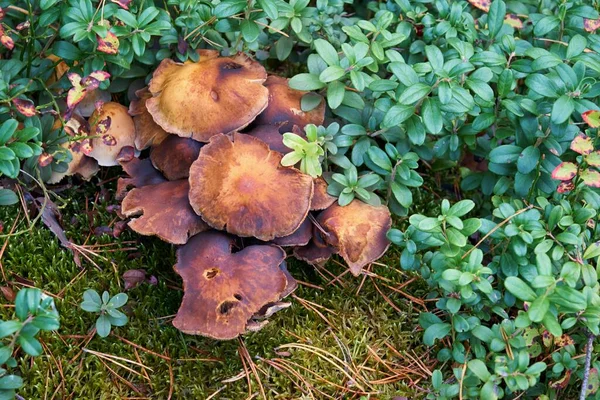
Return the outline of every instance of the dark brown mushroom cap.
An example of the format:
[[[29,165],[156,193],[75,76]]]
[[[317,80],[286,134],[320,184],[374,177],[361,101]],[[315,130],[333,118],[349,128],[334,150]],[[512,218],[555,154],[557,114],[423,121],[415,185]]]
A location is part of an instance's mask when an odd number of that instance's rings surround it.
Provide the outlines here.
[[[316,244],[314,239],[304,246],[295,247],[293,251],[293,256],[297,259],[305,262],[312,265],[321,264],[325,263],[333,254],[336,254],[336,249],[330,246],[323,247]]]
[[[177,251],[177,263],[174,270],[182,277],[184,284],[184,293],[183,300],[173,324],[176,328],[185,333],[202,335],[221,340],[233,339],[245,331],[247,323],[264,305],[278,301],[286,288],[288,278],[279,266],[285,257],[285,252],[277,246],[260,245],[247,247],[236,253],[231,254],[232,238],[224,233],[210,231],[196,235],[184,246]]]
[[[309,243],[312,237],[313,231],[313,225],[309,218],[306,218],[295,232],[290,235],[273,239],[273,243],[280,246],[284,247],[291,246],[303,246]]]
[[[185,244],[191,236],[209,229],[199,216],[195,213],[189,204],[188,196],[189,190],[189,184],[187,180],[179,180],[177,181],[169,181],[134,189],[129,192],[123,200],[121,206],[121,211],[126,217],[141,215],[140,217],[131,220],[128,225],[136,232],[143,235],[154,235],[167,242],[174,244]]]
[[[280,166],[282,154],[270,150],[262,141],[248,135],[235,133],[233,139],[223,134],[212,137],[210,143],[201,149],[199,156],[190,169],[190,202],[195,211],[212,227],[229,232],[242,237],[255,237],[264,241],[292,234],[301,225],[308,213],[313,192],[313,182],[311,177],[294,168]]]
[[[146,101],[146,106],[155,122],[165,130],[183,137],[189,137],[205,143],[213,136],[220,133],[228,134],[243,128],[253,121],[259,113],[266,108],[268,100],[268,89],[262,85],[266,78],[266,71],[259,63],[242,54],[230,57],[204,57],[201,53],[199,62],[179,64],[169,59],[164,59],[154,73],[148,89],[154,96]]]
[[[147,148],[152,145],[159,145],[163,140],[171,135],[165,131],[162,127],[155,122],[152,116],[148,111],[146,105],[147,100],[152,97],[152,95],[147,87],[136,92],[137,99],[131,101],[129,108],[129,113],[133,118],[136,130],[135,141],[134,139],[135,146],[139,151]]]
[[[123,169],[130,177],[120,177],[117,182],[116,197],[119,201],[124,198],[129,188],[135,187],[140,188],[144,186],[157,184],[166,181],[165,177],[153,167],[150,159],[143,159],[133,158],[132,160],[125,162],[120,162]]]
[[[390,245],[386,235],[391,227],[391,216],[387,206],[373,206],[358,200],[354,200],[348,205],[343,207],[335,203],[318,216],[317,221],[329,235],[324,237],[325,241],[338,249],[339,253],[347,263],[353,275],[358,276],[361,272],[363,267],[381,257]]]
[[[335,203],[337,199],[327,193],[327,189],[328,185],[323,177],[319,177],[314,179],[314,193],[311,205],[311,210],[323,210]]]
[[[256,119],[256,123],[260,125],[266,124],[277,125],[281,125],[281,130],[286,132],[291,130],[294,124],[302,128],[308,124],[320,125],[324,122],[325,104],[324,100],[313,110],[306,112],[302,111],[301,104],[301,99],[307,92],[296,90],[289,87],[287,79],[274,75],[270,75],[264,84],[268,88],[269,96],[269,103],[267,107]]]
[[[161,171],[167,179],[172,180],[188,178],[189,174],[189,170],[192,164],[198,157],[201,148],[203,144],[192,139],[188,138],[182,138],[174,135],[170,135],[166,139],[159,144],[152,147],[150,158],[154,167]]]
[[[255,127],[249,131],[245,133],[251,136],[255,137],[259,139],[268,145],[271,150],[276,151],[283,154],[286,154],[292,150],[283,144],[283,135],[279,131],[279,127],[276,125],[260,125]]]

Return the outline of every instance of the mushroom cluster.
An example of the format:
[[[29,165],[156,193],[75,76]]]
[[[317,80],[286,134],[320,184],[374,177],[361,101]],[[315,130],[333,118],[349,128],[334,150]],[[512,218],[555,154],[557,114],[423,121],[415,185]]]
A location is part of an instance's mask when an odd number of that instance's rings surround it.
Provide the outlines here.
[[[139,90],[129,109],[130,119],[126,122],[111,114],[112,123],[105,129],[109,134],[115,129],[136,133],[127,142],[138,152],[149,147],[149,158],[124,157],[121,148],[98,159],[101,165],[111,165],[111,160],[117,160],[129,176],[118,179],[117,198],[122,199],[121,212],[131,229],[143,235],[152,235],[172,244],[178,245],[176,271],[184,280],[184,298],[173,324],[185,333],[202,335],[217,339],[232,339],[245,332],[260,329],[272,313],[289,305],[281,301],[296,289],[296,283],[285,267],[286,248],[292,256],[310,263],[322,263],[334,254],[340,254],[348,264],[353,274],[358,275],[364,266],[380,257],[390,245],[386,235],[391,225],[390,213],[385,206],[371,206],[357,200],[342,208],[327,192],[327,182],[322,178],[315,179],[296,168],[281,166],[281,159],[290,150],[283,145],[283,133],[291,131],[301,134],[307,124],[323,124],[325,110],[325,101],[308,113],[301,110],[301,99],[305,92],[290,89],[285,78],[269,76],[259,63],[242,54],[221,58],[217,51],[201,50],[198,62],[178,63],[164,59],[155,71],[147,88]],[[103,114],[92,118],[94,124],[102,124]],[[104,104],[103,113],[113,113],[113,108]],[[93,141],[92,149],[103,146],[103,142]]]

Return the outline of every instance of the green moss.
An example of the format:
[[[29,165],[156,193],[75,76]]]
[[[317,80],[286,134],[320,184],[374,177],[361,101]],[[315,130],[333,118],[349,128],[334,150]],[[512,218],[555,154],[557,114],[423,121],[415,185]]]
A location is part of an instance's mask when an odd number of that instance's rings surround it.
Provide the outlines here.
[[[246,379],[224,384],[223,380],[236,376],[243,370],[236,341],[222,342],[181,334],[170,323],[182,299],[181,280],[172,269],[175,259],[175,248],[154,238],[140,237],[127,231],[117,239],[107,235],[97,237],[89,229],[109,224],[117,216],[107,211],[108,202],[94,205],[93,196],[86,197],[86,192],[72,190],[62,195],[69,200],[63,210],[63,225],[69,238],[78,244],[109,244],[103,249],[116,249],[94,258],[100,269],[83,260],[85,272],[77,279],[80,270],[69,251],[63,247],[49,230],[40,224],[27,234],[10,239],[2,259],[2,265],[9,281],[14,281],[16,276],[33,281],[35,285],[50,293],[63,295],[57,302],[61,317],[60,336],[48,334],[42,336],[48,350],[46,354],[33,360],[25,357],[19,366],[27,386],[19,393],[26,398],[50,398],[57,391],[57,398],[114,399],[140,395],[115,377],[96,355],[81,352],[84,340],[72,335],[86,335],[94,322],[94,316],[78,309],[84,289],[108,290],[112,295],[122,290],[122,274],[129,269],[143,268],[158,278],[158,285],[143,284],[129,292],[130,300],[125,309],[131,319],[127,326],[114,329],[115,333],[154,352],[170,355],[171,362],[139,349],[138,354],[147,371],[150,381],[109,362],[109,366],[150,398],[165,399],[172,389],[172,399],[202,399],[225,387],[216,398],[240,399],[249,395]],[[387,370],[370,355],[369,347],[387,362],[403,364],[387,347],[385,342],[401,352],[407,349],[422,352],[419,337],[415,333],[418,312],[408,300],[386,288],[381,280],[375,281],[400,311],[394,310],[377,291],[368,277],[357,294],[362,278],[343,276],[344,286],[329,283],[311,267],[301,263],[290,261],[290,270],[297,279],[325,288],[320,290],[300,285],[296,296],[324,307],[318,309],[331,324],[327,324],[317,313],[304,307],[300,301],[292,299],[292,307],[275,315],[262,331],[243,337],[249,353],[261,370],[261,379],[269,398],[300,398],[302,393],[287,376],[260,360],[278,357],[297,364],[318,375],[294,367],[314,387],[332,395],[339,395],[343,392],[318,379],[316,375],[341,386],[353,387],[343,373],[324,360],[304,350],[289,350],[290,356],[276,354],[276,347],[290,343],[304,343],[327,351],[338,357],[374,370],[362,369],[365,379],[373,381],[384,377]],[[84,348],[136,361],[135,348],[113,336],[103,339],[95,337]],[[392,249],[381,262],[391,267],[375,266],[374,272],[399,284],[408,278],[397,271],[398,253]],[[372,386],[384,399],[395,395],[414,396],[413,390],[403,382]],[[18,213],[18,208],[0,208],[0,216],[6,231]],[[404,290],[423,295],[423,285],[414,283]],[[335,276],[344,270],[331,262],[328,267]],[[13,309],[2,307],[3,318],[10,317]],[[21,214],[17,230],[27,228]],[[171,388],[169,367],[175,379]],[[253,391],[259,390],[254,380]]]

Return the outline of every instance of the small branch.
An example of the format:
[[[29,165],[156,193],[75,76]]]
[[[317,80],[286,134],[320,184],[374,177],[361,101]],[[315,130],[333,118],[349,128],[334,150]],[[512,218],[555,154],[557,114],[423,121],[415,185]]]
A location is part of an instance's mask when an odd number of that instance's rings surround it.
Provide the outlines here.
[[[592,351],[593,343],[596,336],[590,332],[588,334],[588,339],[586,349],[586,354],[583,379],[581,391],[580,395],[579,400],[586,400],[587,388],[589,379]]]

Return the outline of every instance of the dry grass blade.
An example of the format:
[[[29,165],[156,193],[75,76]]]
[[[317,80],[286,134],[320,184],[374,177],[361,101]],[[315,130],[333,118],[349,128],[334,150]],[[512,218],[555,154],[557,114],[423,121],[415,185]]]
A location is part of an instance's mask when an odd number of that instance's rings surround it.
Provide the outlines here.
[[[239,351],[243,361],[245,358],[252,372],[255,377],[261,393],[263,399],[267,399],[262,382],[257,370],[256,366],[251,357],[244,342],[241,338],[238,338],[239,344]]]
[[[141,368],[146,369],[152,372],[152,369],[140,363],[124,358],[120,357],[83,348],[82,351],[94,355],[100,359],[105,359],[103,360],[109,361],[118,366],[138,376],[151,382],[147,376],[124,364],[119,361],[121,361],[129,363],[133,365],[139,366]]]

